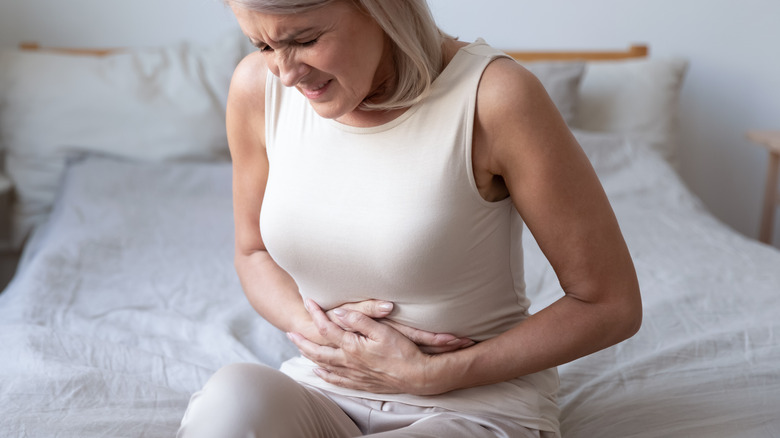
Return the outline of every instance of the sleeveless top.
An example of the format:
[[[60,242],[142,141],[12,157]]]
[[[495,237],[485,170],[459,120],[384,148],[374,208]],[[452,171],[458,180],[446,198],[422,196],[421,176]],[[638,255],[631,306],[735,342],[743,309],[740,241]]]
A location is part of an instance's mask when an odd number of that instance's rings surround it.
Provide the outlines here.
[[[480,40],[460,49],[434,82],[430,95],[395,119],[381,126],[362,128],[349,126],[319,116],[297,89],[284,87],[276,76],[268,74],[266,93],[266,145],[270,171],[259,220],[262,234],[268,253],[296,282],[303,297],[310,298],[326,309],[348,302],[376,299],[391,301],[395,306],[390,319],[431,332],[449,333],[479,341],[494,337],[526,319],[529,302],[525,295],[521,241],[522,223],[510,199],[488,203],[478,192],[472,170],[472,137],[477,89],[483,71],[492,60],[505,55]],[[436,396],[390,395],[351,390],[330,385],[313,374],[314,364],[301,356],[285,363],[281,370],[302,383],[343,395],[509,417],[527,427],[549,431],[558,431],[557,372],[554,368],[505,382],[459,390]]]

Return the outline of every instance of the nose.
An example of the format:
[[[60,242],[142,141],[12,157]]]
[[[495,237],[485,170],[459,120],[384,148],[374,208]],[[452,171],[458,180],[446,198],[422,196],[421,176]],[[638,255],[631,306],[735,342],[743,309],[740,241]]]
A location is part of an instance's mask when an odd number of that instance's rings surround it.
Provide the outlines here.
[[[283,85],[289,87],[294,86],[309,72],[310,68],[306,63],[302,62],[293,54],[281,54],[277,60],[278,75]]]

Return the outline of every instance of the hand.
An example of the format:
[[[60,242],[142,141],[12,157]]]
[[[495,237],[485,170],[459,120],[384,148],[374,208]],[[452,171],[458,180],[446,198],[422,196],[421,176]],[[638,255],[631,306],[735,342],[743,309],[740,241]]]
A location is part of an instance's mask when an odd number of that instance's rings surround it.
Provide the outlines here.
[[[393,309],[393,303],[380,300],[363,300],[365,301],[346,303],[327,311],[326,314],[331,321],[340,326],[343,330],[352,331],[348,327],[340,325],[340,320],[334,312],[338,309],[342,309],[359,312],[375,320],[380,320],[390,314]],[[305,337],[316,344],[335,347],[336,345],[329,343],[329,341],[321,337],[318,329],[310,320],[300,321],[303,325],[293,330],[297,330]]]
[[[475,342],[468,338],[460,338],[451,334],[434,333],[418,329],[392,321],[386,318],[393,310],[393,303],[379,300],[366,300],[359,302],[347,303],[325,312],[328,319],[346,331],[354,331],[352,328],[342,323],[342,318],[334,313],[339,309],[361,313],[396,330],[416,344],[422,352],[430,354],[440,354],[472,346]]]
[[[351,328],[345,326],[340,323],[340,318],[333,312],[340,309],[359,312],[375,320],[380,320],[391,314],[394,307],[393,303],[386,301],[369,299],[363,301],[346,303],[326,311],[325,313],[331,321],[338,325],[344,330],[351,331]]]
[[[424,377],[425,366],[432,356],[422,352],[418,346],[408,338],[390,326],[376,321],[360,312],[343,309],[334,309],[332,315],[341,322],[336,325],[312,300],[306,300],[306,306],[322,338],[328,341],[326,346],[311,341],[298,333],[287,334],[304,356],[316,363],[320,367],[314,371],[325,381],[338,386],[378,393],[395,393],[428,394]],[[349,329],[344,331],[343,326]]]
[[[377,321],[383,324],[388,325],[416,344],[423,353],[432,354],[441,354],[469,347],[476,343],[469,338],[460,338],[451,334],[434,333],[418,329],[386,319]]]

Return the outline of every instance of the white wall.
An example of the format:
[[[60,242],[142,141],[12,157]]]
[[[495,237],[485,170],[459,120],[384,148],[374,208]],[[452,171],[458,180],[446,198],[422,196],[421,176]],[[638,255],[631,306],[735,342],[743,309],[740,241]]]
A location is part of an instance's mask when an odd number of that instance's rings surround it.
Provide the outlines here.
[[[776,46],[780,39],[780,3],[776,0],[588,0],[481,0],[429,0],[434,14],[444,30],[465,40],[482,37],[495,46],[508,49],[585,49],[622,48],[635,41],[650,44],[652,56],[682,56],[691,62],[682,97],[681,173],[688,184],[718,218],[748,236],[756,237],[767,158],[763,150],[744,139],[745,131],[751,129],[780,129],[780,55]],[[0,0],[0,47],[12,47],[23,41],[37,41],[45,45],[107,47],[162,44],[187,39],[204,43],[236,28],[229,11],[217,0],[23,0]],[[778,216],[774,242],[780,247],[780,220]]]
[[[128,46],[151,46],[179,41],[185,39],[205,43],[231,29],[237,29],[230,9],[224,6],[221,0],[6,0],[0,0],[0,47],[16,46],[21,41],[34,41],[47,46],[117,47]]]

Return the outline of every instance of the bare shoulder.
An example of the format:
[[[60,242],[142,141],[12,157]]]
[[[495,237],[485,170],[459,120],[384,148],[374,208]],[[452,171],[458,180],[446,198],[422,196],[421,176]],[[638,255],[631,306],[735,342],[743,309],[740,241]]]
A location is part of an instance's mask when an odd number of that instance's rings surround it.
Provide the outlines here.
[[[230,141],[232,136],[233,140],[237,137],[244,139],[250,135],[262,140],[264,136],[265,90],[268,71],[261,53],[255,52],[246,56],[238,65],[235,70],[231,81],[227,104],[227,130],[231,148],[248,143],[245,141]]]
[[[508,58],[498,58],[489,64],[485,70],[479,85],[477,102],[478,110],[485,117],[478,120],[486,126],[502,126],[509,122],[514,126],[550,122],[558,122],[557,110],[540,81],[528,70],[512,59]]]
[[[234,97],[239,98],[253,97],[259,94],[265,95],[265,88],[266,78],[268,70],[263,56],[258,52],[252,52],[241,60],[234,71],[230,86],[230,92]]]
[[[489,64],[485,70],[479,85],[476,105],[474,146],[475,162],[482,163],[484,169],[495,175],[503,174],[503,167],[531,149],[545,147],[552,145],[572,145],[573,138],[566,124],[542,84],[532,73],[511,58],[498,58]]]

